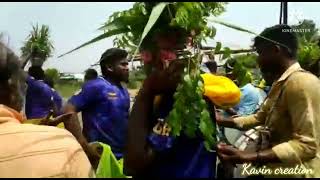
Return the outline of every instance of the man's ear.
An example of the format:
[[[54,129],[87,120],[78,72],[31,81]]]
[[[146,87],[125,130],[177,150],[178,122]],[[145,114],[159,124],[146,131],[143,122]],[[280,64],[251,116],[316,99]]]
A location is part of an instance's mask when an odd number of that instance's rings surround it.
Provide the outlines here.
[[[279,45],[275,45],[273,49],[275,53],[279,54],[281,51],[281,47]]]
[[[114,71],[114,69],[112,65],[107,65],[105,66],[107,70],[107,71],[112,72]]]

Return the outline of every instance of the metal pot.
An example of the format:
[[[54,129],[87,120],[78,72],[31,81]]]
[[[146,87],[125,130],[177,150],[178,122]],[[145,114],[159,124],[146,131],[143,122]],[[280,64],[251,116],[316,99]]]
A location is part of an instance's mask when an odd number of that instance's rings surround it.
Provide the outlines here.
[[[45,58],[35,57],[31,59],[31,62],[32,66],[42,66],[44,64],[45,60]]]

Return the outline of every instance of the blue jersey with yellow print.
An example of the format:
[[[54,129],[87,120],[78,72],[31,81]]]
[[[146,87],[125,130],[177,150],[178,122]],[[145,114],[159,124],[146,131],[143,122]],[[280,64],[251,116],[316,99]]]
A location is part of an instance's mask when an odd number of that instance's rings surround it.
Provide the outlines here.
[[[69,103],[75,106],[78,112],[82,111],[83,125],[83,132],[89,142],[93,142],[98,141],[110,145],[113,152],[118,159],[123,157],[123,150],[125,142],[125,138],[127,133],[128,115],[129,115],[130,99],[129,94],[126,88],[120,87],[113,84],[102,77],[99,78],[86,82],[79,93],[73,96],[69,99]]]
[[[194,138],[186,137],[182,132],[181,136],[175,138],[170,135],[170,128],[164,120],[169,113],[172,108],[173,102],[173,98],[169,96],[166,100],[161,102],[158,107],[157,112],[154,116],[156,121],[153,121],[154,127],[148,138],[149,143],[157,153],[155,158],[153,162],[143,176],[166,178],[168,177],[181,178],[215,178],[216,157],[216,153],[207,151],[203,143],[203,139],[200,134]]]

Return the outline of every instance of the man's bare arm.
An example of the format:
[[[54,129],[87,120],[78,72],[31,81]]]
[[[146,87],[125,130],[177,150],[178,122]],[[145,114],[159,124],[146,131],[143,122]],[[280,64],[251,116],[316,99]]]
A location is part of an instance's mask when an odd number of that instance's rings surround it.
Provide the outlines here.
[[[237,129],[237,126],[232,117],[224,117],[221,115],[217,113],[216,114],[216,121],[219,126],[231,128]]]
[[[232,146],[223,144],[219,144],[218,147],[218,155],[221,159],[222,161],[226,161],[231,162],[237,164],[257,162],[262,164],[271,163],[280,163],[281,161],[276,154],[272,149],[267,149],[262,151],[256,152],[251,152],[241,151],[237,149]]]
[[[132,111],[129,118],[128,127],[128,131],[127,144],[125,153],[124,158],[124,173],[127,175],[134,175],[138,174],[144,170],[148,165],[152,159],[152,153],[151,149],[147,145],[147,141],[146,141],[149,131],[149,119],[151,115],[154,96],[150,92],[144,88],[142,88],[139,93],[133,106]]]
[[[70,103],[68,103],[64,106],[63,111],[64,113],[77,112],[76,109],[76,107]]]

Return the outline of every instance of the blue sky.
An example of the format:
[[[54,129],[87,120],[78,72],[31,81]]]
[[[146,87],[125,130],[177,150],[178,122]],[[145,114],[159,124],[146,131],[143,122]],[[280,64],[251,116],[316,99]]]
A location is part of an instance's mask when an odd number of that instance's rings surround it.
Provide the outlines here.
[[[87,47],[81,49],[71,54],[58,59],[57,56],[62,54],[98,35],[100,32],[96,29],[107,20],[109,15],[116,11],[120,11],[131,7],[133,3],[129,2],[37,2],[12,2],[8,3],[0,2],[0,32],[4,32],[10,39],[9,46],[20,56],[20,48],[23,42],[31,30],[31,25],[36,23],[49,25],[51,30],[51,35],[55,48],[54,54],[44,66],[48,68],[51,67],[57,68],[63,72],[82,72],[99,59],[105,49],[112,47],[112,38],[106,39]],[[236,24],[254,31],[258,33],[267,27],[278,23],[279,19],[279,14],[280,2],[232,2],[227,5],[227,11],[218,18],[228,22]],[[289,2],[289,24],[298,22],[298,19],[311,19],[315,21],[318,26],[320,26],[320,16],[319,14],[320,2]],[[235,48],[245,48],[250,46],[253,36],[248,34],[214,24],[217,29],[217,34],[215,40],[220,41],[225,45]],[[214,46],[214,43],[209,45]]]

